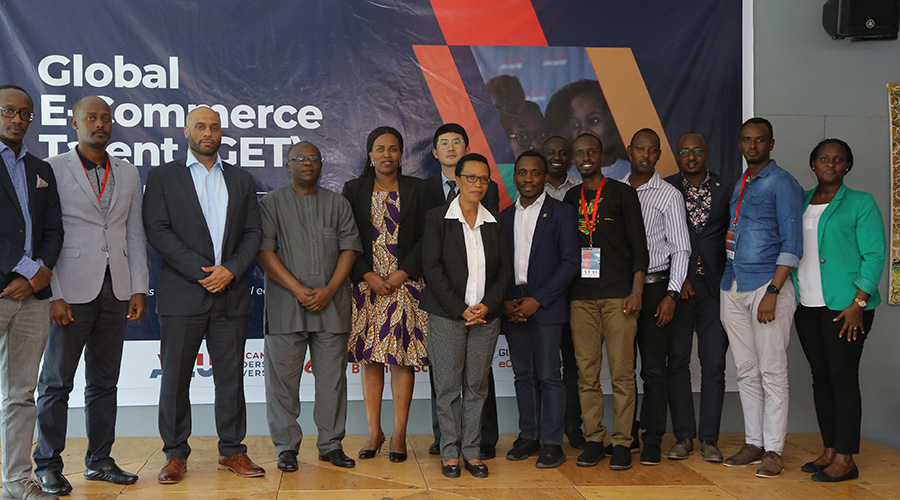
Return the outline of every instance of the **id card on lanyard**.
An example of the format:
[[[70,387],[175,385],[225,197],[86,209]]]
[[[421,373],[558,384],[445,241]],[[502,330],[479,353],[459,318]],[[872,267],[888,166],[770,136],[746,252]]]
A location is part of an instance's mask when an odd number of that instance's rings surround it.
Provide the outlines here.
[[[604,177],[596,193],[593,205],[593,211],[588,219],[588,206],[586,202],[584,185],[582,185],[581,194],[581,211],[588,229],[589,235],[590,247],[581,248],[581,278],[600,278],[600,266],[601,248],[593,246],[593,232],[595,228],[596,221],[601,195],[607,179]]]
[[[738,236],[736,229],[738,221],[740,209],[744,195],[745,184],[749,181],[749,169],[744,175],[741,182],[741,186],[739,192],[739,198],[736,205],[734,217],[731,223],[730,228],[726,236],[726,252],[727,258],[734,260]]]

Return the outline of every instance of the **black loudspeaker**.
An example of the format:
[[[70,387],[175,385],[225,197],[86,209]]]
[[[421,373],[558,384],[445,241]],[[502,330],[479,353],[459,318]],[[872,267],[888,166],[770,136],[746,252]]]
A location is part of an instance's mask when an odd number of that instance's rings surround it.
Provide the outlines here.
[[[897,39],[900,26],[900,0],[828,0],[823,7],[822,21],[825,30],[834,39],[850,38],[854,40]]]

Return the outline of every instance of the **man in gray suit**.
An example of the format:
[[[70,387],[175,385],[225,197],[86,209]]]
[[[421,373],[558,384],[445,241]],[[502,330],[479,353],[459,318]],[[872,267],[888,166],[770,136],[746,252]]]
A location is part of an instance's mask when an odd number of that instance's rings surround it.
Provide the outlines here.
[[[145,313],[145,296],[149,287],[145,236],[142,219],[142,188],[137,168],[125,161],[108,155],[106,149],[113,128],[110,107],[99,97],[87,96],[74,103],[71,123],[78,136],[78,145],[68,152],[48,159],[57,179],[66,237],[51,279],[50,318],[52,322],[39,381],[38,416],[39,437],[33,455],[42,489],[49,494],[66,495],[73,489],[62,473],[66,437],[68,402],[76,370],[83,351],[85,360],[85,415],[88,443],[85,459],[85,479],[132,485],[139,477],[118,468],[110,454],[115,437],[118,381],[127,320],[138,320]]]

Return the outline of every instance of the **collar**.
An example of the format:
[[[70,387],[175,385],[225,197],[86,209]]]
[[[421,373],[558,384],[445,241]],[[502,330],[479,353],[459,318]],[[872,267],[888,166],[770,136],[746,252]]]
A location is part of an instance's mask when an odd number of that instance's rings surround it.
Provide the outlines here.
[[[92,170],[101,165],[96,163],[91,160],[87,159],[80,151],[78,145],[76,145],[75,150],[83,166],[87,170]],[[110,166],[112,165],[107,152],[107,161],[110,161]]]
[[[760,172],[755,178],[765,177],[770,174],[778,167],[774,159],[771,159],[770,161]]]
[[[711,179],[711,174],[708,168],[707,170],[707,174],[706,178],[702,181],[700,186],[696,187],[691,183],[684,177],[683,173],[680,173],[682,180],[683,186],[687,189],[700,189],[706,187],[708,190]]]
[[[15,160],[17,161],[21,160],[25,157],[28,152],[28,150],[23,140],[21,147],[19,155]],[[13,153],[12,149],[4,143],[0,142],[0,154],[8,149],[10,153]]]
[[[647,189],[658,189],[662,187],[662,180],[655,168],[651,178],[647,182],[635,189],[639,191]],[[629,184],[631,173],[630,171],[623,179],[622,182],[626,184]]]
[[[188,148],[187,154],[185,162],[187,167],[189,168],[196,164],[201,165],[205,170],[205,167],[196,158],[193,154],[191,150]],[[214,168],[218,167],[219,169],[224,170],[223,164],[221,158],[217,152],[216,161],[213,167]]]
[[[443,172],[443,169],[441,169],[440,178],[441,176],[441,185],[444,186],[448,183],[447,182],[451,180],[455,182],[455,179],[449,179],[446,177],[445,176]]]
[[[517,210],[526,210],[529,208],[537,206],[539,210],[542,206],[547,194],[545,190],[529,207],[523,207],[521,204],[521,197],[517,197],[515,204]]]
[[[459,197],[457,196],[450,203],[444,217],[446,219],[455,219],[467,225],[467,223],[459,205]],[[478,213],[476,218],[475,229],[486,223],[496,223],[496,220],[492,214],[479,202],[478,209]]]

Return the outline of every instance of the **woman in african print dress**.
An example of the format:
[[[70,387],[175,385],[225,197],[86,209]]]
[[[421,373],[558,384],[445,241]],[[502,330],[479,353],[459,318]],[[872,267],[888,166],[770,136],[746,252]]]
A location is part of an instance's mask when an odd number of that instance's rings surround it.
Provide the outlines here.
[[[414,367],[428,365],[426,324],[428,314],[418,309],[418,301],[424,286],[422,275],[421,241],[425,214],[430,208],[425,181],[399,173],[404,141],[400,133],[391,127],[378,127],[369,134],[367,141],[368,158],[363,175],[345,183],[343,193],[352,206],[364,250],[363,256],[357,260],[352,271],[352,327],[348,348],[349,361],[362,365],[362,385],[367,416],[368,438],[359,455],[360,460],[374,458],[385,439],[381,426],[381,412],[385,365],[390,367],[394,420],[389,457],[394,463],[406,460],[406,429],[415,376]]]

